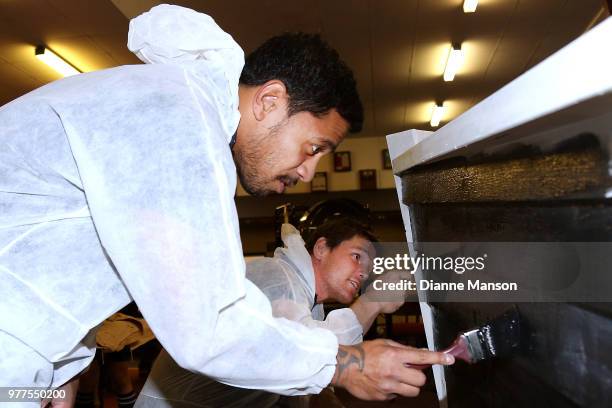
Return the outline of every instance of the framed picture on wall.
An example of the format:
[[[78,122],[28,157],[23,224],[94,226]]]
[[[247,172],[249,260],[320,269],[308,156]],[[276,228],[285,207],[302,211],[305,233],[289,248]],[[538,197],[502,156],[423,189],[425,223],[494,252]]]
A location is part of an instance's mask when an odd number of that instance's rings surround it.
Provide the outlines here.
[[[334,170],[337,172],[346,172],[351,171],[351,153],[348,151],[340,151],[334,153]]]
[[[328,188],[327,187],[327,173],[325,172],[316,172],[311,182],[311,192],[327,192]]]
[[[376,170],[374,169],[359,170],[359,182],[360,190],[377,190]]]
[[[385,169],[392,169],[392,165],[388,149],[384,149],[383,151],[382,149],[382,162],[383,164],[382,168]]]

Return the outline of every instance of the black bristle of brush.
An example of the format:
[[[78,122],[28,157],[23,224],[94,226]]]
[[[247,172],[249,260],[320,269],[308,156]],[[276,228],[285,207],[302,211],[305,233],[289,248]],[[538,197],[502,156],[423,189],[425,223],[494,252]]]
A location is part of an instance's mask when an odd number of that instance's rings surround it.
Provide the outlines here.
[[[483,359],[506,356],[510,354],[520,347],[521,332],[520,317],[517,309],[515,308],[504,313],[504,314],[479,328],[476,333],[482,349],[483,355]]]

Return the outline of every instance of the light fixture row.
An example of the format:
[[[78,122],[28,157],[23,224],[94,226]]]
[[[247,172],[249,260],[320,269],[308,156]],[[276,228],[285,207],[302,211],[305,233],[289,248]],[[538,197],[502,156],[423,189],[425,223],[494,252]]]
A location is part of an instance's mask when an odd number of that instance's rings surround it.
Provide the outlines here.
[[[451,44],[449,50],[443,75],[443,81],[448,82],[453,81],[459,69],[463,63],[465,55],[460,44]],[[438,127],[444,114],[445,108],[443,103],[436,102],[432,108],[430,123],[431,127]],[[478,0],[464,0],[463,5],[463,9],[464,13],[471,13],[475,12],[478,4]]]
[[[75,75],[81,72],[70,63],[44,46],[36,46],[35,51],[36,57],[64,77]],[[451,44],[445,66],[443,77],[445,82],[453,81],[456,74],[463,62],[464,58],[464,54],[460,44]],[[443,116],[445,108],[443,103],[435,103],[432,109],[432,113],[430,123],[431,127],[438,127]],[[463,10],[466,14],[475,12],[478,4],[478,0],[464,0],[463,5]]]

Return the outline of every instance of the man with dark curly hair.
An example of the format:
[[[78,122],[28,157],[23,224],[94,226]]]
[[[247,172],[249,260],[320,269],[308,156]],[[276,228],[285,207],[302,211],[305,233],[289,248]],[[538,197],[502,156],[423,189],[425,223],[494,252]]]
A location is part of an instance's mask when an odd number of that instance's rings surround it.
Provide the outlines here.
[[[298,181],[311,181],[317,161],[339,144],[348,131],[361,129],[362,111],[351,73],[332,50],[317,37],[299,34],[277,37],[250,56],[243,74],[243,50],[206,15],[177,6],[160,5],[131,21],[127,46],[146,64],[125,66],[78,75],[48,84],[0,108],[0,356],[0,387],[33,387],[56,389],[73,383],[94,358],[96,330],[103,320],[133,300],[159,340],[178,365],[231,385],[293,395],[317,393],[331,382],[364,399],[385,399],[397,394],[415,396],[426,377],[405,364],[449,363],[443,354],[413,349],[382,340],[341,347],[332,332],[273,317],[267,297],[246,278],[234,201],[237,169],[245,189],[254,194],[279,193]]]
[[[298,33],[272,37],[246,58],[245,66],[240,77],[240,106],[241,118],[233,151],[236,164],[242,185],[250,194],[261,195],[273,192],[282,193],[286,187],[301,181],[311,181],[317,163],[320,158],[334,149],[348,131],[360,132],[363,121],[363,108],[356,89],[356,84],[351,71],[339,58],[338,53],[321,40],[318,35]]]

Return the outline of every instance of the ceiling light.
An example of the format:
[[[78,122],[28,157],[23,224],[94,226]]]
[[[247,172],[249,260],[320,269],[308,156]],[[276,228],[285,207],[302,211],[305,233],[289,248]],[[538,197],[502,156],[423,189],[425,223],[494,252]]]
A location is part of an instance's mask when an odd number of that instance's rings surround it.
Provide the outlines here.
[[[444,107],[442,103],[440,104],[435,103],[433,107],[432,112],[430,124],[432,127],[436,127],[439,125],[444,113],[445,108]]]
[[[451,45],[445,68],[443,77],[445,81],[452,81],[463,62],[464,56],[463,52],[460,45]]]
[[[478,0],[464,0],[463,7],[463,11],[466,13],[470,13],[475,12],[478,4]]]
[[[75,75],[81,73],[76,68],[59,56],[51,51],[47,48],[43,46],[36,46],[35,53],[36,57],[60,74],[65,77]]]

